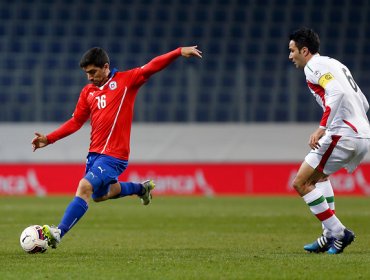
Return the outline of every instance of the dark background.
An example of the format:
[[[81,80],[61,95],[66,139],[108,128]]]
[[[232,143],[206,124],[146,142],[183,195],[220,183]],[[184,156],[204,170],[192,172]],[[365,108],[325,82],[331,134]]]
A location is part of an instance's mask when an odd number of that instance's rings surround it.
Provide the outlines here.
[[[321,54],[337,58],[350,68],[356,81],[365,94],[370,97],[369,65],[370,59],[370,1],[360,0],[214,0],[125,0],[83,0],[79,1],[65,0],[44,1],[40,0],[21,1],[17,0],[0,2],[0,122],[63,122],[71,116],[80,91],[87,82],[85,75],[78,65],[81,55],[92,46],[101,46],[107,50],[111,59],[111,65],[123,70],[143,65],[152,58],[180,46],[197,44],[204,53],[203,60],[180,58],[167,69],[155,75],[139,92],[135,108],[135,122],[240,122],[244,123],[267,122],[311,122],[320,120],[322,110],[315,102],[306,85],[303,71],[295,69],[289,60],[288,39],[290,32],[303,26],[313,27],[321,37]]]

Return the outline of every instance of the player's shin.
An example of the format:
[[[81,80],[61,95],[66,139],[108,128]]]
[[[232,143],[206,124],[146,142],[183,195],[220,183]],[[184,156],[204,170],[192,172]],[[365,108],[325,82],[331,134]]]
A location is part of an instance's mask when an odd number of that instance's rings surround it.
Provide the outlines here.
[[[143,187],[141,183],[125,182],[119,182],[120,186],[121,186],[121,190],[118,196],[114,197],[115,198],[123,197],[133,195],[141,195],[143,191]]]
[[[66,209],[63,217],[58,227],[61,231],[61,237],[63,237],[80,219],[86,212],[88,210],[88,206],[87,202],[83,199],[77,196],[71,201],[71,202]]]
[[[326,200],[330,209],[331,209],[334,214],[335,214],[335,198],[333,188],[331,183],[329,179],[328,180],[316,183],[315,185],[318,190],[322,193]],[[331,234],[329,230],[325,228],[324,222],[323,224],[322,222],[323,235],[329,237],[331,237]]]
[[[319,182],[315,184],[316,188],[319,189],[322,194],[325,198],[327,202],[330,209],[335,213],[335,200],[333,188],[330,181],[328,180],[320,182]]]
[[[334,237],[339,237],[343,234],[344,226],[329,207],[328,203],[322,194],[319,189],[316,188],[302,197],[309,207],[312,213],[323,223],[324,227],[328,229],[332,233]]]

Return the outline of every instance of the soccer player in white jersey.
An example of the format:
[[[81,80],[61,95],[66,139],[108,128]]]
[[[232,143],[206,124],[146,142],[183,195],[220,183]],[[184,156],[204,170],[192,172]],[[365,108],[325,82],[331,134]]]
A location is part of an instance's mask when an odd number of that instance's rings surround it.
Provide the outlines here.
[[[334,203],[334,193],[328,177],[340,169],[345,168],[349,172],[353,172],[363,159],[369,149],[370,143],[370,127],[366,113],[369,108],[369,104],[361,90],[355,81],[349,69],[339,61],[319,54],[320,38],[312,29],[302,28],[289,35],[289,59],[294,63],[296,67],[304,70],[309,89],[323,110],[323,114],[318,128],[311,135],[308,143],[311,149],[302,164],[293,182],[293,186],[309,207],[311,211],[322,223],[323,233],[317,240],[310,244],[305,245],[304,249],[309,252],[335,254],[342,253],[345,248],[352,243],[355,237],[354,233],[345,227],[335,214]]]

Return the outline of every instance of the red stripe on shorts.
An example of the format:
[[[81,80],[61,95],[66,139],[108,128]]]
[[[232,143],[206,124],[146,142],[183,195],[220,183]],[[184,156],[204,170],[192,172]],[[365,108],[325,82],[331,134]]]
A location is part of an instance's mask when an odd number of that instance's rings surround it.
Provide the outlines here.
[[[351,128],[357,133],[358,133],[358,132],[355,126],[349,122],[343,119],[343,122],[349,126]]]
[[[321,213],[316,214],[316,217],[321,221],[322,221],[326,220],[334,215],[334,214],[330,208],[328,208],[328,209]]]
[[[332,141],[329,147],[325,153],[324,153],[320,162],[317,168],[318,171],[322,173],[323,173],[324,167],[326,163],[333,151],[338,142],[341,137],[342,136],[336,135],[332,135]]]

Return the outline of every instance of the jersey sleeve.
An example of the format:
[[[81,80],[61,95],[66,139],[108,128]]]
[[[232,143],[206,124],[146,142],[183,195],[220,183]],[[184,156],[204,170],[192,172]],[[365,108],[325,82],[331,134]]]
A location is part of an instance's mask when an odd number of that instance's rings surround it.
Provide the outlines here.
[[[364,109],[366,113],[367,113],[369,109],[369,105],[368,101],[363,93],[361,91],[361,98]]]
[[[336,79],[339,77],[336,77],[330,72],[328,68],[322,65],[316,63],[312,63],[307,67],[305,69],[306,78],[310,88],[321,98],[324,111],[320,123],[320,127],[325,128],[331,123],[340,105],[342,99],[344,95],[344,90],[338,81]]]
[[[67,121],[57,129],[46,136],[49,144],[51,144],[75,132],[81,128],[83,124],[77,122],[75,118],[73,117]]]
[[[46,136],[49,144],[51,144],[79,130],[89,117],[90,113],[89,107],[87,103],[86,94],[87,90],[83,90],[81,93],[74,112],[71,118],[54,131]]]
[[[138,68],[137,75],[136,83],[140,84],[140,85],[147,81],[152,75],[164,69],[165,68],[181,55],[181,49],[180,47],[178,48],[165,54],[156,57],[140,68]]]
[[[82,124],[86,122],[90,116],[91,110],[90,112],[90,107],[87,100],[88,96],[88,87],[85,87],[81,92],[73,114],[73,118],[75,118],[77,122],[82,123]]]

